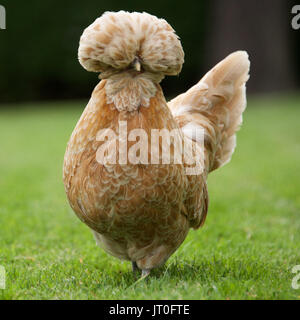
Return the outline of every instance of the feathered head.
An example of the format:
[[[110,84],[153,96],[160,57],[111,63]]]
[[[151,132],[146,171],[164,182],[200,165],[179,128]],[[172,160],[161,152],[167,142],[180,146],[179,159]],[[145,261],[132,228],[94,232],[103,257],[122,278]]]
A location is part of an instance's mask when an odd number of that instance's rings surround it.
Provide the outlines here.
[[[176,75],[180,73],[184,59],[184,53],[179,39],[172,27],[163,19],[159,19],[152,15],[145,13],[118,11],[120,12],[106,12],[85,30],[81,36],[78,56],[81,64],[88,71],[105,73],[109,74],[128,69],[133,66],[138,71],[143,70],[148,72],[159,73],[165,75]]]

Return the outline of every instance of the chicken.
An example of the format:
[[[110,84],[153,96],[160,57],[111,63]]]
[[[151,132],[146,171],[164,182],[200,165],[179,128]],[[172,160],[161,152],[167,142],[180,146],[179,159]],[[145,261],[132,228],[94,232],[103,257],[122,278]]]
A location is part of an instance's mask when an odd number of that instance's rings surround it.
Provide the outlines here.
[[[236,133],[242,121],[242,114],[246,106],[245,84],[248,78],[249,62],[247,52],[239,51],[231,54],[212,69],[190,90],[167,103],[159,83],[167,75],[179,75],[184,61],[184,53],[179,39],[172,28],[166,21],[146,13],[106,12],[86,29],[80,39],[79,61],[86,70],[100,73],[100,82],[93,91],[91,98],[72,134],[65,153],[63,178],[66,192],[70,205],[75,213],[93,232],[98,245],[114,257],[131,261],[134,270],[141,269],[143,277],[149,274],[150,270],[163,264],[183,242],[191,228],[197,229],[204,224],[208,209],[207,174],[229,162],[236,145]],[[170,161],[163,161],[166,149],[160,136],[155,140],[152,133],[176,132],[175,136],[185,142],[191,151],[190,158],[196,158],[194,163],[176,162],[175,138],[168,141]],[[189,174],[187,170],[194,166],[199,169]],[[153,157],[154,150],[160,155]],[[154,139],[157,143],[154,148]]]

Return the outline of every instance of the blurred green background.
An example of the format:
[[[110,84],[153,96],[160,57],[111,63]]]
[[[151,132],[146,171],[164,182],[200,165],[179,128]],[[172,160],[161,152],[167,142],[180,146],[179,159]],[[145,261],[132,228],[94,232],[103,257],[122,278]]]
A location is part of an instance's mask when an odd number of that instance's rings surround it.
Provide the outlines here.
[[[157,0],[149,1],[131,0],[125,2],[121,0],[101,1],[97,0],[75,1],[67,0],[63,1],[53,0],[38,1],[34,0],[21,1],[1,0],[0,4],[5,6],[7,14],[7,30],[0,30],[0,103],[25,101],[87,98],[98,80],[96,74],[86,72],[77,62],[77,51],[80,36],[85,28],[104,12],[121,10],[136,11],[145,11],[167,20],[174,28],[181,39],[185,53],[185,63],[180,77],[170,77],[162,83],[167,96],[172,96],[190,87],[213,65],[234,50],[243,49],[249,52],[252,64],[248,92],[274,92],[297,89],[300,83],[300,66],[299,62],[300,44],[300,31],[293,30],[291,26],[292,13],[291,9],[295,1],[277,0],[247,1],[225,0],[201,1]]]

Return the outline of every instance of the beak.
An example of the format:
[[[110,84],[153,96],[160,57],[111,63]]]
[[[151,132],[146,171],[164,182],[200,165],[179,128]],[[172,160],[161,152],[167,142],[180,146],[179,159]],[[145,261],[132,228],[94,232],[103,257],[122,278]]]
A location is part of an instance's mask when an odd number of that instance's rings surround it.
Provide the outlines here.
[[[133,68],[138,72],[142,71],[141,70],[141,64],[138,58],[136,57],[132,63]]]

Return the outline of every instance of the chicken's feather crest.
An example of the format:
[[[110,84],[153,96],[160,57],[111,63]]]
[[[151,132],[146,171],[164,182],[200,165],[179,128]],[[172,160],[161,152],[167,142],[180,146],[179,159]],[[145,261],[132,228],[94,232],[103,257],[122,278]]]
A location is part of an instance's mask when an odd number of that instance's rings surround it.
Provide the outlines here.
[[[86,70],[96,72],[106,72],[109,74],[126,69],[133,61],[137,57],[139,58],[145,71],[160,73],[167,75],[176,75],[180,73],[184,59],[184,53],[179,39],[172,27],[164,20],[144,12],[144,13],[119,11],[120,12],[106,12],[93,23],[85,29],[81,37],[78,55],[80,63]]]

